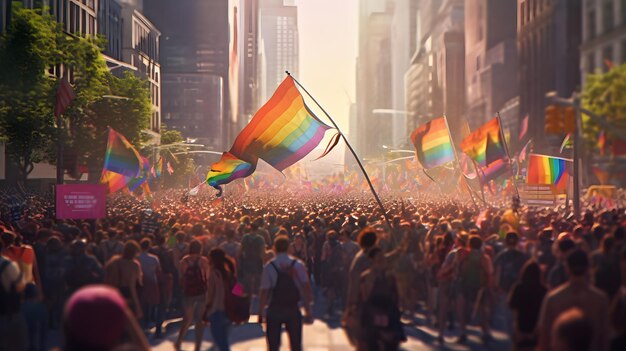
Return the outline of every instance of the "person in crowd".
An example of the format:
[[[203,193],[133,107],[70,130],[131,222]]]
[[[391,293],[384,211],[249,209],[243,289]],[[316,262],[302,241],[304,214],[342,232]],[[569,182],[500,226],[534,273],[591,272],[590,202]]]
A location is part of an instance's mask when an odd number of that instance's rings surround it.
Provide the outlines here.
[[[614,334],[614,335],[610,342],[610,351],[626,350],[626,288],[622,287],[616,295],[611,306],[610,315],[610,319]],[[626,250],[622,251],[626,253]]]
[[[144,313],[141,307],[139,296],[138,287],[143,283],[143,274],[140,263],[138,262],[137,257],[141,250],[139,245],[135,240],[130,240],[124,244],[122,255],[114,255],[107,263],[105,267],[105,283],[109,285],[117,288],[125,300],[127,305],[134,313],[137,319],[141,319]]]
[[[46,340],[47,342],[48,320],[48,311],[40,296],[39,290],[35,284],[31,282],[26,285],[24,292],[24,300],[22,306],[22,312],[27,326],[28,334],[28,351],[42,351],[47,350]]]
[[[504,320],[504,326],[507,331],[511,331],[511,323],[512,319],[510,310],[507,305],[507,301],[511,288],[518,279],[522,268],[529,258],[529,256],[518,249],[519,237],[518,232],[508,232],[505,237],[505,242],[506,248],[497,255],[494,260],[494,284],[498,291],[498,299],[497,303],[499,315],[503,316]]]
[[[566,268],[569,278],[568,282],[549,292],[543,301],[538,324],[539,342],[539,351],[551,350],[552,342],[551,338],[556,319],[567,309],[575,307],[580,309],[586,318],[590,320],[593,327],[593,335],[591,346],[593,350],[608,350],[608,342],[609,320],[606,312],[609,306],[608,299],[604,293],[591,285],[588,278],[589,265],[589,259],[586,253],[579,249],[575,249],[565,259]]]
[[[303,323],[313,323],[311,311],[313,300],[313,296],[305,264],[297,259],[287,254],[289,246],[289,237],[280,234],[274,241],[275,258],[263,267],[263,271],[260,290],[259,311],[260,320],[266,322],[266,337],[269,351],[279,351],[282,327],[284,325],[289,337],[291,351],[302,351],[302,331]],[[299,304],[302,300],[305,313],[303,318]]]
[[[204,313],[210,324],[211,333],[219,351],[229,351],[230,349],[228,338],[231,322],[228,318],[226,311],[226,295],[231,287],[231,283],[236,280],[236,267],[233,261],[222,249],[217,248],[210,251],[209,256],[210,272],[208,277],[207,300],[207,305]]]
[[[160,234],[155,237],[155,244],[149,251],[158,258],[160,265],[161,275],[159,280],[160,312],[164,317],[168,315],[168,312],[171,305],[174,285],[174,281],[178,279],[178,272],[174,262],[172,250],[166,246],[166,238]],[[155,337],[160,337],[162,332],[160,328],[157,328],[155,332]]]
[[[344,253],[343,248],[338,238],[337,232],[333,230],[329,230],[326,234],[327,239],[322,248],[321,262],[323,263],[321,277],[323,286],[326,294],[326,309],[325,318],[330,320],[335,310],[335,303],[338,298],[341,303],[341,282],[345,268],[343,264],[344,260]]]
[[[571,308],[561,313],[554,322],[551,339],[552,341],[551,350],[558,351],[587,351],[596,350],[591,348],[594,334],[594,327],[591,322],[579,308]]]
[[[483,334],[483,341],[487,342],[491,340],[491,335],[488,322],[487,301],[492,285],[491,279],[492,275],[492,264],[489,256],[482,252],[483,241],[478,235],[473,235],[469,237],[468,250],[459,252],[455,259],[455,270],[457,273],[457,288],[456,301],[457,305],[460,330],[459,343],[463,343],[467,341],[466,326],[472,315],[478,315],[480,318],[480,322]]]
[[[108,230],[105,238],[100,242],[99,249],[101,253],[102,260],[102,264],[106,264],[113,256],[122,254],[124,246],[123,239],[122,240],[123,235],[122,232],[119,232],[114,229]],[[123,221],[117,224],[123,230]]]
[[[160,307],[160,298],[162,274],[161,264],[157,256],[149,252],[152,245],[151,239],[147,237],[142,239],[140,243],[141,251],[137,258],[140,264],[143,275],[142,285],[140,291],[140,299],[144,315],[142,320],[143,328],[148,329],[151,325],[155,325],[155,338],[161,338],[163,319],[163,312]]]
[[[5,247],[2,254],[6,257],[17,263],[23,275],[23,279],[25,283],[33,282],[39,286],[41,284],[37,262],[34,249],[29,245],[22,243],[22,237],[11,232],[8,231],[1,234],[0,238],[4,243]]]
[[[193,240],[189,245],[189,254],[181,259],[180,268],[181,284],[183,292],[183,321],[175,345],[175,350],[180,350],[182,342],[190,325],[195,322],[195,350],[199,351],[202,343],[204,327],[202,316],[206,303],[207,282],[209,274],[209,260],[205,257],[201,255],[202,249],[201,241]]]
[[[237,266],[239,266],[239,262],[237,262],[238,255],[241,249],[241,244],[236,240],[235,236],[236,232],[232,229],[227,229],[225,232],[225,241],[220,244],[219,247],[221,249],[230,257],[234,259]]]
[[[70,245],[70,254],[66,259],[64,271],[65,275],[65,281],[67,288],[67,293],[71,294],[80,288],[87,285],[102,283],[104,276],[104,271],[102,266],[94,256],[87,254],[86,250],[87,242],[83,239],[76,239]]]
[[[290,244],[288,252],[290,255],[297,258],[303,262],[307,263],[309,258],[308,256],[308,252],[306,243],[303,235],[301,234],[294,235],[293,240]]]
[[[3,255],[0,255],[0,350],[11,350],[22,351],[27,349],[27,328],[24,317],[21,312],[21,304],[22,294],[25,288],[25,282],[18,265],[13,261]],[[0,239],[0,253],[4,252],[4,241]]]
[[[48,311],[51,327],[55,329],[59,324],[61,320],[63,304],[65,297],[65,273],[66,269],[67,253],[61,241],[55,235],[48,238],[45,250],[45,255],[43,261],[45,268],[42,272],[43,291],[46,303],[48,307]]]
[[[368,254],[369,251],[374,248],[377,242],[377,234],[373,229],[365,227],[359,234],[358,241],[361,249],[356,255],[351,264],[348,277],[348,290],[346,304],[342,321],[348,337],[353,346],[357,345],[360,332],[359,317],[359,296],[360,290],[361,274],[371,266],[371,260]]]
[[[358,351],[389,351],[398,350],[400,342],[407,340],[400,318],[399,299],[398,289],[395,278],[386,265],[386,260],[382,249],[375,247],[368,252],[368,256],[372,263],[370,268],[363,272],[360,278],[358,303],[360,307],[360,333],[358,337],[357,347]]]
[[[259,289],[259,285],[263,268],[263,264],[265,260],[265,253],[266,243],[264,238],[256,232],[252,232],[244,235],[241,242],[241,249],[239,254],[240,272],[240,277],[244,284],[247,293],[252,296],[257,296]]]
[[[441,266],[437,273],[438,287],[437,325],[439,333],[437,337],[438,342],[441,343],[445,342],[444,335],[445,329],[448,323],[449,316],[449,312],[453,310],[451,307],[457,306],[458,311],[458,304],[453,304],[455,299],[454,292],[455,283],[457,272],[457,256],[467,253],[468,234],[464,231],[456,234],[456,240],[454,248],[445,253],[445,257]],[[451,232],[445,232],[444,241],[446,236],[452,237]],[[448,230],[447,226],[441,225],[442,230]],[[460,335],[460,341],[464,341]]]
[[[542,281],[540,267],[538,263],[533,260],[528,260],[522,268],[520,278],[511,288],[508,299],[508,303],[513,315],[513,332],[512,339],[514,351],[529,351],[534,350],[537,344],[537,339],[536,328],[542,302],[547,292],[547,290]]]
[[[71,296],[65,307],[63,319],[63,342],[62,351],[80,351],[87,350],[112,351],[122,346],[132,347],[133,350],[146,351],[151,349],[133,314],[126,304],[126,299],[115,289],[102,285],[91,285],[80,289]]]
[[[547,279],[547,284],[550,289],[553,289],[568,281],[565,261],[568,254],[576,248],[575,244],[566,233],[562,233],[556,241],[554,250],[555,252],[556,262],[548,272]]]
[[[605,293],[611,302],[619,289],[621,281],[620,261],[618,253],[615,247],[615,240],[613,236],[609,234],[604,236],[601,241],[600,248],[595,251],[591,254],[592,276],[594,285]]]

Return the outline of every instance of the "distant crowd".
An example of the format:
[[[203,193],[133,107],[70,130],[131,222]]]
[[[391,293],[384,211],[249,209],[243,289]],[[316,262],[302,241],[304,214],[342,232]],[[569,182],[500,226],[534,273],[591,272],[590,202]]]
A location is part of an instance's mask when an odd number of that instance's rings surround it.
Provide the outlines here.
[[[217,202],[210,196],[188,196],[184,191],[158,191],[149,203],[122,194],[108,197],[107,218],[96,220],[56,220],[49,197],[24,193],[3,193],[0,209],[0,350],[47,350],[51,345],[63,350],[148,350],[151,339],[165,338],[164,321],[182,318],[174,344],[180,350],[189,328],[194,325],[196,351],[201,349],[205,326],[209,327],[216,350],[230,350],[229,331],[234,324],[263,323],[268,351],[279,351],[282,327],[288,332],[291,350],[302,350],[303,324],[312,323],[315,318],[340,322],[356,350],[397,350],[406,339],[406,325],[415,325],[416,314],[425,315],[427,325],[438,331],[437,343],[468,343],[468,325],[479,325],[483,344],[494,343],[493,329],[510,335],[514,350],[626,350],[626,209],[588,206],[581,217],[576,219],[569,208],[543,209],[522,207],[507,200],[484,209],[440,195],[384,199],[385,214],[369,196],[350,192],[339,194],[253,191]],[[49,336],[61,334],[61,344],[55,345]]]

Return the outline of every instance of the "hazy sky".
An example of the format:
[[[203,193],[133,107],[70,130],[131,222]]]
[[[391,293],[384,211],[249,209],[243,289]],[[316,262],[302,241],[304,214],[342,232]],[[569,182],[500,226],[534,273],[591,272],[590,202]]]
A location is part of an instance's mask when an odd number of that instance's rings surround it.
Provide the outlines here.
[[[298,16],[300,47],[300,76],[296,77],[318,101],[337,122],[343,131],[348,132],[348,125],[350,100],[355,101],[355,69],[358,41],[358,0],[295,0],[298,10]],[[330,124],[323,115],[314,105],[312,101],[306,103],[326,122]]]

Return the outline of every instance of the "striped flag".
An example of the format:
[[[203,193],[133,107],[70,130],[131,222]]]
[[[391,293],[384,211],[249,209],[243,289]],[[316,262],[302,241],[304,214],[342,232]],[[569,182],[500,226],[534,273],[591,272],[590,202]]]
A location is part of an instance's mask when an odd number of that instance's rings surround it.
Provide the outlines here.
[[[605,157],[607,139],[606,138],[606,133],[602,130],[599,135],[597,143],[597,146],[600,152],[600,155]]]
[[[174,172],[174,170],[169,161],[168,161],[166,165],[167,171],[170,174],[168,175],[172,175]]]
[[[54,112],[54,117],[58,118],[64,113],[71,103],[76,96],[71,86],[65,77],[60,80],[60,83],[56,93],[56,96]]]

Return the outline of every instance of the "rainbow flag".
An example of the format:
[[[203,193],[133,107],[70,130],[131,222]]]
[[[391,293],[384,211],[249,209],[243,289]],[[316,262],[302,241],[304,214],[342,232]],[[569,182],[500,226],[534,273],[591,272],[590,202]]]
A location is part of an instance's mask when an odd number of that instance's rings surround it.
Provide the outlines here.
[[[156,175],[158,177],[160,177],[161,176],[163,168],[163,159],[162,157],[158,159],[157,165],[155,169]]]
[[[125,176],[121,174],[104,170],[102,173],[100,181],[101,184],[106,184],[108,189],[108,193],[113,193],[118,191],[124,189],[132,178]]]
[[[478,164],[483,181],[492,179],[501,175],[508,170],[508,160],[501,135],[500,123],[498,118],[494,118],[466,137],[461,143],[461,150]]]
[[[211,167],[206,179],[207,183],[219,190],[219,186],[230,182],[236,179],[246,177],[255,171],[259,157],[281,172],[307,155],[319,144],[329,127],[318,119],[305,104],[302,96],[298,90],[292,77],[288,76],[279,86],[272,97],[258,111],[247,126],[238,135],[230,151],[223,154],[221,159]]]
[[[506,155],[500,131],[500,124],[498,118],[494,118],[466,137],[461,143],[461,150],[477,162],[482,167],[486,166],[500,158],[505,158]]]
[[[121,134],[109,127],[109,132],[104,164],[104,170],[113,172],[130,177],[137,177],[141,175],[142,169],[142,163],[140,155],[130,142]]]
[[[527,184],[555,184],[557,189],[562,190],[566,189],[569,181],[569,173],[567,165],[567,162],[572,160],[536,154],[530,154],[529,157],[527,175]]]
[[[418,160],[424,168],[432,168],[455,160],[454,152],[451,141],[446,122],[445,117],[441,117],[430,121],[414,130],[411,135],[411,139],[415,147]]]

